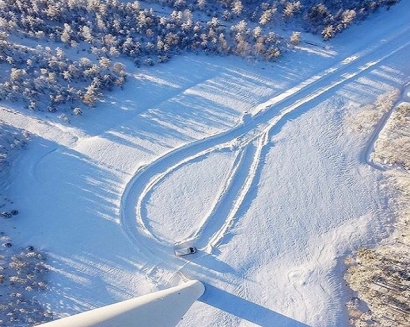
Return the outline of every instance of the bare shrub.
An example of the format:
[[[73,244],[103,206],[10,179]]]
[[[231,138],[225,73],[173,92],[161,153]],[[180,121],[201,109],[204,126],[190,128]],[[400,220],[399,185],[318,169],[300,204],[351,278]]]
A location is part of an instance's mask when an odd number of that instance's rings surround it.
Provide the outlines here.
[[[349,285],[356,293],[347,304],[351,325],[356,326],[407,326],[410,313],[410,223],[410,175],[404,169],[390,169],[385,172],[386,184],[390,194],[389,205],[395,215],[395,233],[384,243],[388,244],[378,246],[374,249],[361,249],[355,255],[348,258],[345,263],[348,268],[345,278]],[[400,147],[396,135],[410,137],[404,128],[407,124],[399,125],[408,119],[410,108],[409,104],[401,104],[392,114],[391,120],[383,134],[383,143],[376,145],[376,158],[380,157],[382,152],[385,159],[389,153],[389,158],[396,163],[400,160],[404,167],[407,163],[408,151]]]
[[[47,288],[46,280],[48,269],[45,260],[45,255],[30,246],[16,254],[15,248],[4,249],[2,254],[0,264],[0,283],[3,290],[5,290],[0,298],[0,326],[7,326],[11,327],[24,326],[30,326],[34,324],[46,322],[52,320],[53,315],[46,310],[35,299],[37,293]],[[3,239],[8,239],[4,234]]]
[[[397,165],[407,170],[410,170],[410,134],[408,130],[408,127],[410,123],[410,103],[401,103],[392,113],[385,127],[381,133],[379,138],[375,145],[375,151],[373,159],[384,164]]]
[[[365,105],[360,108],[356,113],[345,117],[348,126],[359,132],[363,133],[368,134],[372,132],[383,115],[387,112],[392,109],[395,103],[399,99],[400,93],[400,89],[395,89],[379,96],[374,103]]]
[[[351,288],[358,293],[358,297],[354,297],[347,303],[347,307],[350,317],[350,321],[353,326],[369,326],[370,322],[379,326],[405,326],[410,312],[410,275],[407,268],[410,263],[407,251],[403,248],[389,246],[385,246],[374,250],[368,249],[361,249],[356,253],[354,265],[350,257],[349,267],[345,278]]]

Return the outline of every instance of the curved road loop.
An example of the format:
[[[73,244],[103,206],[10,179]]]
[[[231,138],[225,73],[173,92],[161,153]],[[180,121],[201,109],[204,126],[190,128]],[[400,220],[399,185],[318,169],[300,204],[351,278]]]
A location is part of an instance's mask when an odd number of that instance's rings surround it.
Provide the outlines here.
[[[146,274],[155,282],[161,279],[161,271],[178,273],[189,262],[173,255],[173,243],[178,241],[193,244],[205,255],[211,253],[222,242],[224,237],[236,221],[238,211],[254,185],[255,178],[262,168],[261,158],[266,146],[274,134],[278,133],[284,124],[312,108],[326,98],[330,92],[358,77],[361,73],[379,64],[384,60],[410,45],[409,28],[394,32],[383,41],[350,56],[341,62],[313,76],[302,83],[271,99],[258,105],[251,114],[245,114],[237,125],[229,130],[194,142],[173,150],[138,170],[126,186],[121,201],[121,224],[128,237],[146,255]],[[167,240],[157,235],[151,226],[145,208],[146,199],[156,186],[176,170],[193,161],[219,150],[234,151],[236,156],[216,201],[202,220],[194,233],[184,240]],[[388,117],[386,114],[378,126],[383,126]],[[366,162],[375,167],[369,159],[369,155],[366,151]],[[374,140],[370,140],[369,149],[373,147]]]

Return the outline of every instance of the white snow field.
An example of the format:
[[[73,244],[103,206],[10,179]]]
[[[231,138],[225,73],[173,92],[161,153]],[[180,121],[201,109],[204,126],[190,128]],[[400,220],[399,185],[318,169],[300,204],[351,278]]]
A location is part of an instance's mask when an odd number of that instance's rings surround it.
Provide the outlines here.
[[[382,172],[368,160],[372,135],[355,133],[346,124],[346,116],[355,114],[382,94],[403,87],[409,81],[410,27],[408,20],[410,1],[402,1],[387,11],[380,11],[366,21],[349,29],[330,42],[324,43],[317,37],[306,35],[298,50],[273,63],[254,63],[235,58],[186,55],[174,58],[167,64],[141,69],[128,65],[129,81],[122,90],[107,95],[104,102],[67,124],[53,116],[43,119],[40,114],[17,108],[2,108],[0,119],[10,125],[30,131],[32,139],[11,172],[12,183],[8,192],[24,218],[5,221],[16,245],[33,245],[47,253],[51,270],[48,290],[36,299],[52,310],[66,316],[177,285],[186,278],[201,280],[206,286],[205,294],[192,307],[178,326],[348,326],[348,320],[344,303],[353,296],[343,282],[343,257],[362,246],[374,244],[390,234],[393,217],[387,205],[389,195],[382,187]],[[175,257],[173,252],[175,242],[196,246],[199,252],[189,256]]]

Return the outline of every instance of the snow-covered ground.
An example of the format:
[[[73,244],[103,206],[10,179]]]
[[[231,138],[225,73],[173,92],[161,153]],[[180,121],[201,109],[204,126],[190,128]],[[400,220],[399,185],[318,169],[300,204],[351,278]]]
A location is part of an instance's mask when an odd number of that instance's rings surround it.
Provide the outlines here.
[[[46,121],[32,112],[11,108],[0,110],[0,119],[12,126],[28,131],[33,138],[12,169],[9,193],[25,218],[4,221],[5,228],[13,232],[14,244],[34,245],[47,253],[51,270],[48,290],[37,298],[53,312],[73,314],[176,285],[185,277],[200,280],[206,285],[206,293],[190,310],[179,326],[344,326],[348,324],[344,303],[352,296],[343,283],[343,257],[361,246],[374,243],[391,233],[392,216],[386,204],[387,194],[380,187],[381,171],[369,162],[367,154],[371,135],[352,133],[345,116],[355,114],[382,94],[405,86],[409,78],[410,26],[408,22],[409,2],[403,1],[388,11],[382,11],[327,43],[308,35],[309,43],[302,42],[301,49],[274,63],[248,62],[234,57],[180,56],[166,64],[144,69],[126,68],[130,75],[124,90],[111,93],[103,104],[66,124],[52,117]],[[198,247],[198,252],[188,257],[174,257],[173,247],[179,241]]]

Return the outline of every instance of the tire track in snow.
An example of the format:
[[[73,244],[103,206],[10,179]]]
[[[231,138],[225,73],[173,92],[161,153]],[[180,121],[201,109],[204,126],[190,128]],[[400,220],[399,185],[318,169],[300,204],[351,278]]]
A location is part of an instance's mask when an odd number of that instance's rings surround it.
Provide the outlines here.
[[[239,210],[247,195],[250,190],[257,172],[260,165],[261,153],[263,149],[264,145],[268,143],[267,133],[263,133],[259,138],[251,163],[248,174],[241,174],[246,176],[242,186],[237,194],[237,196],[233,199],[231,208],[228,213],[225,220],[218,230],[210,237],[207,243],[207,251],[211,252],[213,248],[217,246],[229,229],[233,224],[235,217]],[[220,217],[225,217],[225,216],[218,212],[217,215]]]
[[[121,223],[126,233],[133,242],[143,248],[149,255],[145,257],[149,262],[154,258],[161,259],[164,265],[172,256],[172,244],[168,244],[155,235],[155,231],[150,228],[148,219],[142,209],[148,195],[156,185],[174,171],[182,167],[191,161],[218,150],[232,148],[233,140],[244,139],[237,151],[242,151],[236,163],[232,166],[230,175],[209,214],[201,222],[190,241],[195,242],[204,250],[211,252],[213,247],[218,246],[234,222],[235,216],[248,196],[255,177],[262,168],[261,155],[265,146],[273,135],[278,132],[285,123],[292,119],[297,117],[314,106],[314,101],[319,101],[331,91],[351,80],[409,45],[408,32],[409,28],[396,33],[383,43],[358,52],[332,67],[325,70],[283,93],[257,106],[252,115],[245,115],[241,123],[229,130],[216,135],[193,142],[171,151],[155,160],[150,164],[140,168],[126,186],[121,201]],[[242,177],[242,185],[238,186],[235,182]],[[247,167],[250,171],[241,176]],[[184,265],[178,265],[180,270]]]
[[[324,74],[328,72],[332,72],[331,78],[340,68],[341,77],[336,76],[336,79],[326,78],[330,80],[328,85],[319,89],[306,96],[296,100],[295,103],[286,107],[276,116],[270,121],[265,129],[259,136],[258,151],[257,160],[253,161],[257,164],[251,170],[244,188],[244,192],[234,206],[222,228],[210,239],[209,246],[214,247],[220,242],[230,226],[231,226],[235,215],[238,211],[240,205],[244,202],[250,188],[248,181],[252,182],[257,173],[261,168],[259,164],[260,155],[264,146],[269,143],[269,139],[279,130],[282,125],[292,118],[290,115],[299,109],[303,112],[307,110],[302,108],[314,100],[320,100],[320,98],[326,96],[326,93],[358,76],[358,75],[379,63],[392,55],[410,45],[410,43],[407,38],[407,34],[403,32],[398,37],[391,42],[396,46],[393,51],[388,51],[381,56],[379,51],[376,53],[367,50],[365,58],[358,55],[353,56],[342,62],[336,70],[333,68],[327,69]],[[318,80],[314,76],[314,83],[308,85],[308,90],[304,89],[303,95],[311,88],[316,86]],[[367,61],[372,54],[378,58],[362,65],[362,61]],[[282,104],[294,100],[294,96],[282,101]],[[256,121],[261,120],[262,114],[253,119]],[[349,69],[344,68],[343,65],[349,65]],[[296,94],[302,91],[297,90]],[[321,80],[322,84],[325,81]]]
[[[253,158],[253,153],[251,147],[246,147],[244,150],[239,152],[235,159],[221,192],[218,195],[210,211],[199,224],[200,227],[194,232],[194,234],[187,237],[188,242],[201,239],[204,232],[206,230],[214,228],[218,224],[212,224],[218,222],[218,215],[228,214],[230,205],[236,197],[237,192],[236,187],[240,185],[241,171],[246,170],[246,166],[249,166],[248,162]],[[202,244],[196,243],[197,247],[201,248],[206,246],[206,244]]]

